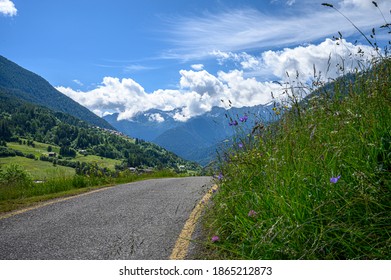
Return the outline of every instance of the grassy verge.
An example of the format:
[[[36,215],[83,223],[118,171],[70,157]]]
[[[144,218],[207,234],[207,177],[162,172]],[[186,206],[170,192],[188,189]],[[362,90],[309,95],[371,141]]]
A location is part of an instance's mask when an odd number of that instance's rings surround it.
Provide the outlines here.
[[[134,182],[148,179],[172,177],[176,177],[176,173],[169,170],[156,171],[149,174],[139,174],[128,172],[123,172],[117,177],[91,177],[75,175],[73,176],[58,176],[41,183],[33,183],[30,174],[17,165],[12,165],[3,172],[0,187],[0,213],[3,213],[31,206],[38,203],[51,199],[75,195],[104,187],[113,186],[118,184]]]
[[[218,193],[213,197],[213,204],[206,214],[205,224],[210,242],[206,245],[210,258],[227,259],[391,259],[391,60],[385,59],[366,74],[358,76],[355,81],[342,80],[335,83],[333,88],[320,92],[304,104],[297,105],[285,112],[279,121],[265,128],[251,139],[240,139],[244,145],[227,150],[222,162]],[[278,107],[275,112],[282,111]]]

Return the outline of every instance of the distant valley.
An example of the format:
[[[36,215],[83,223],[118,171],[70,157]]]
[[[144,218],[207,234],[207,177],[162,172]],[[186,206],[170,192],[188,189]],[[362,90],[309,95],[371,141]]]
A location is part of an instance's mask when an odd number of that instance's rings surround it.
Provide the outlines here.
[[[138,114],[130,120],[118,120],[118,114],[107,115],[102,119],[70,98],[61,93],[48,83],[45,79],[34,73],[25,69],[4,57],[0,56],[0,94],[2,113],[1,118],[3,126],[8,125],[14,136],[28,137],[54,144],[53,133],[47,128],[44,135],[41,129],[19,128],[19,134],[16,130],[15,123],[8,121],[22,112],[17,109],[23,107],[22,114],[29,110],[38,110],[37,115],[49,115],[58,120],[58,123],[53,124],[53,129],[64,124],[78,127],[81,126],[84,130],[89,125],[120,132],[132,138],[153,143],[173,153],[186,160],[196,162],[204,167],[214,160],[219,145],[224,141],[231,138],[239,128],[241,133],[248,133],[257,122],[267,122],[271,115],[272,105],[225,109],[216,106],[209,112],[191,119],[186,122],[177,121],[174,116],[177,111],[164,111],[153,109]],[[65,146],[76,149],[85,149],[77,145],[77,136],[65,142]],[[228,125],[234,120],[244,116],[248,116],[246,122],[237,127]],[[38,126],[47,126],[40,120],[33,125]],[[114,150],[114,154],[121,155],[126,151]],[[144,156],[138,155],[139,159]]]
[[[162,170],[167,169],[178,171],[197,171],[201,169],[198,164],[184,160],[173,153],[155,144],[139,139],[130,138],[117,131],[106,121],[58,91],[40,76],[0,56],[0,158],[4,159],[0,163],[0,171],[2,165],[26,163],[30,170],[39,162],[50,162],[55,166],[59,165],[75,169],[76,173],[85,175],[108,174],[114,175],[129,168]]]
[[[237,108],[231,108],[228,110],[219,107],[215,107],[209,112],[203,115],[195,117],[185,122],[176,121],[173,117],[176,111],[169,111],[151,110],[139,114],[131,120],[117,120],[118,114],[109,115],[104,117],[105,120],[118,130],[131,137],[143,139],[157,144],[167,149],[188,160],[195,161],[202,165],[206,165],[214,159],[219,144],[225,140],[232,138],[238,128],[234,126],[229,126],[230,122],[236,119],[239,123],[239,118],[246,115],[248,118],[245,124],[241,124],[240,128],[241,132],[249,132],[254,125],[258,122],[265,122],[270,120],[272,105]],[[162,121],[156,121],[156,116],[160,117]]]

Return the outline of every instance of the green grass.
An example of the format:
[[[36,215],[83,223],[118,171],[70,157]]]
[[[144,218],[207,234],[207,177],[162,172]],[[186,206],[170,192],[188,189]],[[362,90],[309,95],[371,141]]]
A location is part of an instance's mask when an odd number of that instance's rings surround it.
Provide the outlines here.
[[[30,146],[17,143],[18,142],[13,142],[7,143],[8,147],[22,152],[25,154],[32,154],[39,158],[42,154],[46,154],[48,153],[47,148],[48,150],[48,146],[52,146],[53,150],[53,152],[59,153],[60,147],[52,145],[50,145],[34,141],[34,143],[35,147]]]
[[[221,239],[217,242],[205,244],[208,258],[229,259],[391,259],[391,60],[385,59],[379,64],[374,66],[371,72],[344,86],[342,82],[337,82],[334,89],[328,90],[311,99],[306,106],[294,104],[290,110],[286,110],[280,120],[264,129],[252,139],[239,139],[247,144],[242,149],[234,148],[226,151],[226,156],[220,166],[223,177],[218,183],[220,189],[213,198],[213,202],[205,217],[205,225],[209,240],[216,235]],[[338,181],[331,179],[340,176]],[[275,112],[283,110],[280,106]]]
[[[54,167],[52,163],[38,160],[31,159],[17,156],[15,157],[0,158],[0,167],[3,169],[12,164],[15,164],[20,166],[29,173],[30,173],[33,180],[46,180],[55,178],[60,177],[71,177],[75,175],[75,169],[68,167],[60,166],[58,165]]]
[[[34,142],[35,147],[24,145],[15,142],[6,143],[8,147],[22,152],[25,154],[32,154],[39,158],[43,154],[47,154],[48,145],[52,147],[52,151],[58,153],[59,155],[60,147],[55,145],[50,145],[38,142]],[[108,158],[105,158],[93,155],[89,155],[85,156],[77,152],[77,156],[70,161],[77,161],[94,164],[95,163],[103,168],[107,168],[111,170],[115,170],[115,165],[120,165],[122,161]],[[21,139],[24,140],[26,139]]]
[[[156,171],[150,174],[137,174],[127,171],[120,173],[118,177],[109,177],[105,176],[97,177],[91,177],[75,175],[71,176],[66,176],[62,173],[55,176],[42,183],[34,183],[29,173],[20,165],[11,165],[1,167],[0,186],[0,213],[3,213],[31,206],[44,201],[51,199],[62,197],[75,195],[104,187],[113,186],[124,183],[128,183],[148,179],[172,177],[178,176],[174,172],[167,170]]]
[[[98,156],[92,155],[85,156],[83,155],[78,154],[74,159],[74,161],[78,161],[87,163],[96,164],[104,169],[105,167],[111,170],[115,170],[115,165],[119,165],[123,162],[121,160],[117,160],[108,158],[103,158]]]

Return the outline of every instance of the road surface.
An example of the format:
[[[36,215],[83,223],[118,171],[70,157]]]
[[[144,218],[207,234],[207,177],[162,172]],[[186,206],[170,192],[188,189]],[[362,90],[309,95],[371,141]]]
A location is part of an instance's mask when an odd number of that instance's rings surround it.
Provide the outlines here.
[[[6,218],[0,218],[0,259],[59,260],[108,260],[112,259],[129,260],[159,260],[168,259],[184,224],[195,206],[212,185],[211,177],[190,177],[186,178],[157,179],[121,185],[58,202]]]

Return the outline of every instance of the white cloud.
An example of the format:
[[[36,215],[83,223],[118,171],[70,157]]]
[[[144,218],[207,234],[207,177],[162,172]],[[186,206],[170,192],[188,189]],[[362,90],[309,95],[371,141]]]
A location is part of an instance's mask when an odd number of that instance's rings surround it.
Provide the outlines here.
[[[124,67],[124,71],[127,72],[135,72],[149,70],[155,69],[156,68],[152,67],[136,64],[132,64],[134,65],[128,65]]]
[[[272,75],[274,79],[280,82],[291,81],[288,79],[295,79],[296,71],[300,74],[296,81],[305,83],[311,81],[314,75],[314,65],[317,73],[321,72],[322,79],[334,78],[343,73],[337,64],[345,66],[344,72],[348,72],[359,66],[356,61],[364,63],[372,57],[373,52],[369,47],[361,46],[356,46],[344,40],[340,40],[339,44],[329,38],[317,45],[300,46],[295,48],[288,48],[278,51],[267,51],[255,56],[245,53],[235,53],[215,52],[216,58],[223,61],[233,60],[238,67],[227,72],[220,71],[216,74],[212,74],[205,70],[196,71],[192,70],[181,70],[179,84],[177,89],[161,89],[148,93],[142,86],[132,79],[120,79],[106,76],[99,87],[88,92],[76,91],[70,88],[58,87],[57,89],[101,116],[110,112],[119,112],[119,119],[130,119],[138,113],[153,109],[168,111],[175,110],[174,118],[179,121],[185,121],[192,117],[200,115],[209,111],[215,106],[228,108],[228,100],[235,107],[252,106],[269,103],[272,99],[271,92],[277,98],[283,98],[284,91],[282,87],[270,81],[265,81],[264,76]],[[160,114],[152,114],[148,116],[151,121],[161,122],[165,119]]]
[[[202,64],[195,64],[191,65],[191,68],[194,70],[199,71],[204,69],[204,65]]]
[[[237,64],[241,66],[244,70],[248,70],[255,69],[259,67],[259,60],[254,57],[254,56],[250,55],[245,52],[238,53],[230,52],[214,51],[210,53],[210,54],[216,57],[220,65],[223,65],[225,61],[232,61]]]
[[[314,74],[322,76],[324,82],[329,78],[336,78],[336,77],[360,67],[359,63],[367,65],[372,57],[376,55],[374,51],[371,47],[363,46],[356,46],[343,39],[338,44],[334,41],[330,39],[326,39],[325,41],[317,45],[300,46],[295,48],[287,48],[281,51],[267,51],[262,54],[263,67],[272,72],[274,76],[279,77],[283,79],[287,79],[287,72],[290,77],[294,77],[298,72],[300,81],[304,82],[312,78]]]
[[[176,48],[172,48],[162,57],[186,60],[197,59],[208,56],[215,51],[238,53],[244,51],[249,51],[296,45],[321,40],[336,35],[340,30],[345,37],[359,33],[346,19],[333,9],[322,6],[321,2],[304,0],[302,1],[287,1],[286,4],[292,4],[289,8],[278,10],[272,14],[253,8],[230,10],[224,10],[213,13],[207,13],[197,17],[175,18],[169,31],[169,38]],[[335,6],[351,20],[364,32],[384,24],[384,20],[370,0],[345,0],[340,2]],[[378,0],[378,4],[384,14],[388,14],[389,8],[386,4],[390,0]]]
[[[235,70],[228,73],[224,72],[219,72],[218,75],[219,79],[226,84],[229,90],[223,100],[227,101],[228,100],[232,102],[232,106],[234,107],[253,106],[261,104],[265,104],[271,101],[271,92],[277,92],[280,88],[279,86],[270,82],[259,82],[254,78],[245,78],[243,71]]]
[[[341,7],[352,8],[365,8],[374,7],[374,4],[369,0],[342,0],[344,1],[340,1],[339,4]],[[383,4],[381,3],[385,1],[380,0],[377,1],[378,4]]]
[[[295,5],[296,0],[288,0],[286,3],[287,5],[292,6],[294,3]]]
[[[154,113],[156,114],[145,115],[148,116],[149,121],[156,122],[160,123],[165,121],[164,117],[160,116],[162,115],[158,113]]]
[[[15,16],[17,14],[17,10],[13,2],[9,0],[0,0],[0,13],[5,15],[8,16]]]
[[[80,81],[76,79],[74,79],[73,82],[80,86],[81,86],[85,85]]]
[[[205,70],[199,71],[195,71],[191,70],[189,71],[185,70],[181,70],[180,73],[181,74],[180,85],[182,89],[187,89],[195,92],[201,95],[207,93],[212,96],[221,95],[224,91],[224,84],[216,77]]]
[[[192,117],[200,115],[209,111],[215,106],[224,106],[220,100],[230,101],[237,107],[260,104],[270,99],[270,91],[268,86],[253,79],[248,79],[243,77],[243,72],[236,70],[228,73],[220,72],[215,76],[205,71],[181,70],[180,88],[175,90],[160,89],[148,94],[138,83],[131,79],[124,79],[120,80],[117,78],[105,77],[101,85],[97,88],[91,91],[84,92],[80,91],[76,91],[68,87],[57,87],[58,90],[86,107],[98,115],[101,116],[110,112],[119,112],[119,119],[130,119],[138,113],[146,111],[150,109],[159,109],[165,111],[178,110],[173,117],[179,121],[185,121]],[[149,115],[150,119],[154,121],[163,121],[163,117],[156,115]]]

